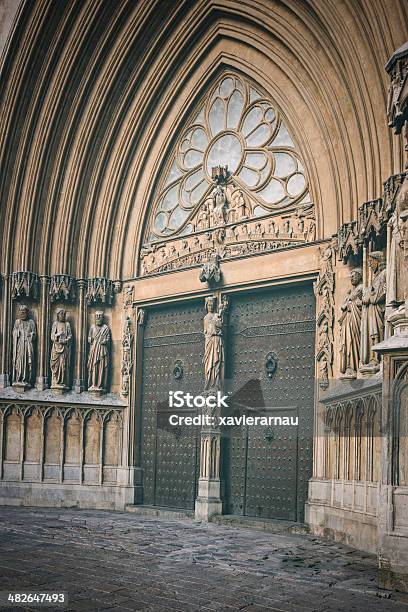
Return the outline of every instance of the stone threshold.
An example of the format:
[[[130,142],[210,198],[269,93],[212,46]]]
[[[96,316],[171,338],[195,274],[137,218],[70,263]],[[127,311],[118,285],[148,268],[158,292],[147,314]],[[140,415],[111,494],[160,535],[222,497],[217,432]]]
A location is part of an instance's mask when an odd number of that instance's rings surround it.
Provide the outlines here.
[[[125,506],[125,512],[129,512],[140,516],[166,518],[166,519],[179,518],[194,518],[194,510],[190,510],[177,508],[143,505],[135,505],[129,504]]]
[[[219,525],[238,527],[261,530],[273,533],[300,534],[304,535],[310,533],[310,529],[308,525],[298,522],[293,522],[284,520],[263,518],[246,516],[230,515],[216,515],[211,517],[210,521]]]

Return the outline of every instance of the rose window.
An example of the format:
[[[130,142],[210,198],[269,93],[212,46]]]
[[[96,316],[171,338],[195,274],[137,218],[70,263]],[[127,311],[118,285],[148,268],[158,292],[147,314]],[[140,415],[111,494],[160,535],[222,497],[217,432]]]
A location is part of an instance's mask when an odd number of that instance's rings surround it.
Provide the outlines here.
[[[171,159],[160,188],[149,233],[148,242],[167,237],[191,233],[193,228],[190,222],[202,202],[208,197],[212,190],[211,169],[216,166],[228,166],[228,170],[242,189],[249,195],[256,204],[253,210],[254,216],[259,217],[290,207],[297,203],[310,201],[306,175],[298,152],[281,115],[272,102],[241,77],[226,75],[214,87],[189,126],[185,129]]]

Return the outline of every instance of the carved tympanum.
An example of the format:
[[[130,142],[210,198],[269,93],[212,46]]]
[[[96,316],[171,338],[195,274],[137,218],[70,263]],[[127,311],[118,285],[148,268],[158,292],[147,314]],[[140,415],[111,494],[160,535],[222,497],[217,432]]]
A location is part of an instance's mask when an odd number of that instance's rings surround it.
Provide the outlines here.
[[[105,392],[107,389],[108,372],[110,360],[110,331],[108,326],[104,321],[104,313],[98,310],[95,314],[95,323],[91,326],[88,337],[88,342],[90,346],[88,358],[88,391]]]
[[[37,334],[35,321],[29,317],[29,308],[25,305],[19,306],[19,317],[16,319],[13,330],[13,368],[12,377],[13,385],[20,386],[28,388],[32,386],[35,367],[35,354],[34,347]]]

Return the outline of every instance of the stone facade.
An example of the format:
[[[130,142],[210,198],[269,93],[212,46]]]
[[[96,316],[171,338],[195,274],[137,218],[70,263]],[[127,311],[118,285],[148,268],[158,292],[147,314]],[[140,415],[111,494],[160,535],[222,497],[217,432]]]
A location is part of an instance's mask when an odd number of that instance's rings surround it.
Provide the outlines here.
[[[0,503],[125,509],[126,505],[144,503],[156,486],[158,463],[177,475],[178,500],[163,483],[161,497],[180,507],[183,494],[200,519],[225,511],[283,518],[289,509],[302,519],[307,485],[306,520],[314,530],[378,554],[383,584],[406,588],[408,571],[406,441],[408,170],[405,160],[408,127],[407,58],[408,25],[386,15],[403,15],[400,0],[351,7],[346,3],[323,7],[308,0],[295,16],[290,2],[261,0],[249,9],[242,2],[198,3],[178,0],[169,8],[158,0],[100,4],[76,0],[61,8],[49,0],[23,4],[5,50],[0,87],[4,111],[0,117],[1,278],[0,297]],[[313,415],[304,420],[304,434],[286,444],[273,430],[225,442],[219,428],[201,428],[190,440],[182,427],[170,433],[162,421],[169,415],[148,382],[208,393],[226,389],[250,373],[249,395],[289,402],[304,390]],[[253,507],[234,498],[234,477],[246,471],[248,448],[262,449],[265,470],[275,460],[270,481],[253,485]],[[291,503],[284,484],[297,481],[300,495]],[[288,452],[282,465],[273,448]],[[314,372],[314,401],[307,395]],[[375,33],[387,29],[389,41]],[[242,463],[228,466],[227,456]]]

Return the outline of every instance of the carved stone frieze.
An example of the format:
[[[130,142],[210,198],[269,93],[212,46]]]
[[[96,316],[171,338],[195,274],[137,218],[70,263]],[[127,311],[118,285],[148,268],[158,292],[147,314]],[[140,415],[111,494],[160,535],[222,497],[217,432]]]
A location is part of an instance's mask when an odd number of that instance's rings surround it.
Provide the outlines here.
[[[129,397],[130,379],[133,366],[132,351],[134,336],[131,319],[127,316],[124,323],[122,343],[122,353],[121,376],[121,392],[124,397]]]
[[[218,218],[219,224],[205,230],[202,223],[197,225],[198,231],[194,234],[185,237],[145,246],[141,252],[141,274],[145,275],[179,269],[196,265],[200,265],[212,261],[215,252],[223,259],[227,259],[260,253],[272,252],[276,250],[314,241],[316,237],[316,223],[313,205],[299,207],[293,214],[278,215],[256,219],[246,219],[241,217],[236,223],[223,223],[222,204],[221,206]]]
[[[13,299],[24,297],[31,298],[37,301],[38,297],[38,275],[35,273],[27,271],[21,271],[17,272],[13,272],[11,275],[11,295]]]
[[[51,277],[49,293],[50,298],[51,302],[62,301],[72,301],[75,297],[75,280],[71,276],[63,274],[56,274]]]
[[[327,246],[321,254],[321,259],[320,272],[317,281],[313,284],[317,302],[317,339],[316,358],[318,365],[318,372],[319,384],[322,389],[327,389],[329,383],[329,379],[333,374],[333,362],[334,324],[335,316],[334,312],[335,264],[336,250],[337,246],[334,241]]]

